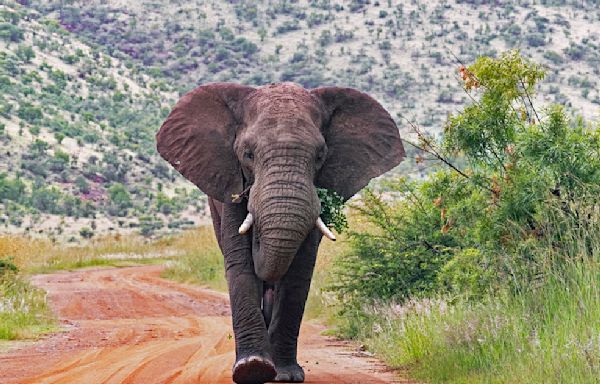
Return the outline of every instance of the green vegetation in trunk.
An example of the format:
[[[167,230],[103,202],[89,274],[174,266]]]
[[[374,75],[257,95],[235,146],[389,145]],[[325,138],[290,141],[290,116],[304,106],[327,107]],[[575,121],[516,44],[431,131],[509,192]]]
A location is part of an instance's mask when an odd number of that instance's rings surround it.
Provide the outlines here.
[[[346,216],[343,210],[344,208],[344,199],[334,191],[323,188],[317,188],[317,193],[319,197],[321,206],[321,217],[323,221],[327,226],[335,229],[339,233],[341,233],[348,228],[348,224]]]

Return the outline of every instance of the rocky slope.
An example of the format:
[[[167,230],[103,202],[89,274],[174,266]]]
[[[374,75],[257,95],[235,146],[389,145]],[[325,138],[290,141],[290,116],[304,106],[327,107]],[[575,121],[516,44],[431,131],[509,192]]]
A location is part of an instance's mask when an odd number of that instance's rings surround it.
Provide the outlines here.
[[[572,113],[596,120],[600,108],[600,96],[597,81],[600,70],[600,9],[595,2],[549,0],[537,2],[432,1],[422,2],[351,0],[269,1],[95,0],[49,1],[21,0],[19,4],[8,1],[1,6],[0,43],[0,120],[2,149],[0,156],[0,197],[4,227],[17,232],[27,228],[57,234],[87,227],[140,230],[145,233],[176,228],[198,218],[205,208],[203,198],[193,187],[171,171],[154,152],[153,135],[177,96],[199,84],[214,81],[231,81],[257,85],[281,81],[295,81],[309,88],[324,85],[352,86],[372,94],[392,112],[405,136],[411,135],[408,119],[433,134],[440,133],[448,114],[459,110],[467,100],[457,69],[480,55],[495,55],[508,49],[518,49],[547,68],[547,76],[536,102],[540,105],[557,100],[572,107]],[[405,162],[397,172],[415,170],[415,163]]]

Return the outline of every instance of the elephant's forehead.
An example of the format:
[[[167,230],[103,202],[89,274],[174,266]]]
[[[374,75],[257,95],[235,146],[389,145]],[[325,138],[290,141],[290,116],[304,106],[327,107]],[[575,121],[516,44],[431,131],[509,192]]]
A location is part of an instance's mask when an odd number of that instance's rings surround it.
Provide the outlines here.
[[[259,88],[252,96],[249,102],[246,110],[248,119],[254,122],[269,122],[270,126],[279,126],[292,120],[293,121],[299,120],[309,122],[313,125],[320,125],[321,112],[317,104],[311,94],[303,88],[293,83],[280,83]]]

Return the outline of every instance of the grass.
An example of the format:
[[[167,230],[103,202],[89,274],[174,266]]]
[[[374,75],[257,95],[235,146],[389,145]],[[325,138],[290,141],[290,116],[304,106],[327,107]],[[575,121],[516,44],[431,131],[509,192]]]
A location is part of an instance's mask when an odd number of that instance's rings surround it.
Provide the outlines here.
[[[44,292],[30,285],[26,278],[14,273],[5,273],[0,276],[0,340],[10,340],[30,338],[34,337],[39,334],[50,331],[54,328],[54,322],[47,305]]]
[[[192,231],[187,231],[179,235],[173,239],[173,246],[183,254],[167,262],[167,267],[161,276],[181,282],[205,285],[220,291],[227,291],[227,285],[224,272],[224,266],[223,257],[218,246],[212,227],[208,226],[204,226]]]
[[[431,383],[565,383],[582,384],[600,383],[600,231],[597,225],[586,232],[576,223],[568,228],[562,221],[556,225],[561,243],[556,243],[556,237],[543,244],[536,250],[544,261],[542,277],[518,293],[506,290],[477,303],[445,297],[415,300],[400,305],[382,304],[339,316],[336,321],[343,335],[354,335],[391,367],[408,369],[412,377]]]
[[[0,260],[8,260],[19,268],[19,273],[7,272],[0,275],[0,339],[11,340],[33,338],[40,334],[52,330],[55,325],[48,308],[44,291],[30,285],[28,275],[38,273],[47,273],[59,270],[106,266],[129,266],[133,265],[162,263],[178,258],[196,263],[195,268],[202,264],[202,259],[195,260],[206,248],[212,245],[208,229],[203,227],[196,230],[187,231],[175,236],[152,240],[148,240],[138,236],[111,236],[97,239],[83,244],[71,245],[60,244],[41,239],[34,239],[22,236],[0,236]],[[211,263],[219,263],[218,255],[214,254]],[[220,270],[222,271],[222,260]]]
[[[325,238],[322,241],[318,253],[317,260],[305,309],[305,319],[318,319],[327,323],[331,322],[337,309],[336,304],[336,300],[333,294],[326,289],[333,277],[331,274],[331,267],[339,254],[347,251],[349,246],[346,240],[347,238],[345,234],[336,234],[337,242],[332,242]]]
[[[16,265],[23,271],[27,273],[45,273],[57,270],[74,269],[95,266],[122,266],[164,262],[181,254],[176,236],[150,240],[134,235],[126,236],[114,235],[100,238],[81,244],[67,245],[42,239],[34,239],[22,236],[0,236],[0,258],[11,258]]]
[[[354,320],[354,328],[361,330],[358,336],[377,355],[394,368],[409,368],[414,377],[433,383],[597,383],[600,376],[600,296],[598,291],[599,271],[574,266],[570,272],[569,281],[554,278],[538,291],[523,295],[499,297],[480,304],[460,303],[450,304],[444,299],[415,301],[399,306],[389,305],[379,308],[371,308],[363,318]]]

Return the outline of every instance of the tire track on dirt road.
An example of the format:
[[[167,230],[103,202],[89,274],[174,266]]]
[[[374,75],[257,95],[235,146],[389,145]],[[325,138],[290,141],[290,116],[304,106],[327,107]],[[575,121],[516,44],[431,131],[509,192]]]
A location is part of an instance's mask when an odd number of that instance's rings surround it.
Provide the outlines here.
[[[42,340],[0,355],[0,383],[71,384],[85,383],[130,384],[175,383],[179,384],[216,383],[231,383],[231,369],[234,359],[234,342],[231,336],[230,312],[227,295],[206,289],[176,283],[160,278],[161,266],[144,266],[114,269],[94,269],[34,276],[32,280],[35,285],[46,290],[51,307],[65,327],[65,331],[51,335]],[[302,328],[299,351],[299,362],[306,370],[306,383],[381,383],[402,382],[375,360],[357,356],[347,344],[321,335],[322,326],[306,321]]]

